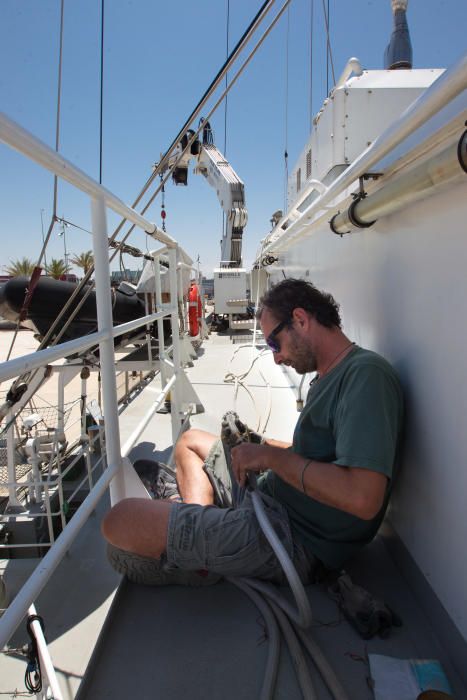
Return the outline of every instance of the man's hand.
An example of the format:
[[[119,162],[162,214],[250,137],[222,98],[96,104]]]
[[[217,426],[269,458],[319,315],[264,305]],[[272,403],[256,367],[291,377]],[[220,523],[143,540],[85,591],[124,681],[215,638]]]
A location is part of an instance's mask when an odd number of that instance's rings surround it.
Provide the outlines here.
[[[269,449],[268,446],[249,443],[246,442],[232,448],[231,452],[232,460],[232,466],[235,477],[241,487],[245,486],[248,471],[253,472],[260,472],[268,469],[267,458]]]

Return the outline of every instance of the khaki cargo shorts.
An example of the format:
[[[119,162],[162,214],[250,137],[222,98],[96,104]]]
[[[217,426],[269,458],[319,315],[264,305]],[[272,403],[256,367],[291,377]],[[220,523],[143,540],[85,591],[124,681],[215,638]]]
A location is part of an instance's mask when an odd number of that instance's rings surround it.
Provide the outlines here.
[[[222,443],[219,439],[213,445],[203,467],[214,489],[215,505],[203,506],[192,504],[175,503],[171,509],[169,520],[166,558],[169,565],[188,570],[204,570],[224,576],[242,576],[255,577],[278,583],[285,583],[286,579],[276,555],[262,531],[255,514],[250,490],[240,489],[229,470]],[[260,493],[268,519],[293,562],[302,581],[308,583],[317,562],[305,550],[301,544],[293,540],[287,513],[284,507],[268,495]]]

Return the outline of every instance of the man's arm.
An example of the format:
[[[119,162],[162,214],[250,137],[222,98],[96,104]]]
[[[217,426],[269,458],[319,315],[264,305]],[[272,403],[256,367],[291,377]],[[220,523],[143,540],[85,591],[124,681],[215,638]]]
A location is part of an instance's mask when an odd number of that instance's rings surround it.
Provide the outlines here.
[[[285,453],[283,448],[272,445],[268,439],[268,444],[258,445],[244,443],[232,449],[232,464],[234,473],[239,484],[244,486],[246,478],[246,472],[251,471],[255,472],[271,469],[284,481],[308,496],[327,505],[352,514],[364,520],[371,520],[379,511],[383,504],[388,479],[384,474],[365,468],[339,466],[335,464],[309,460],[289,450]]]
[[[292,447],[292,443],[277,440],[270,438],[264,438],[263,444],[266,445],[279,448],[282,449],[288,449]]]

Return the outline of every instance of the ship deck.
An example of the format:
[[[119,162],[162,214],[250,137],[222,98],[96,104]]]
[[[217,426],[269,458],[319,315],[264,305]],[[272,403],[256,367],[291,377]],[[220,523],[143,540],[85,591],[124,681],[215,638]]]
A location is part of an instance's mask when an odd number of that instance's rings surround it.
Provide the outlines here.
[[[267,648],[264,625],[260,614],[247,597],[229,582],[198,589],[169,586],[161,588],[140,586],[121,579],[106,562],[104,544],[99,533],[99,523],[110,504],[105,497],[69,551],[35,605],[45,621],[47,637],[64,698],[84,700],[107,698],[149,697],[235,700],[259,698]],[[436,607],[428,596],[410,588],[404,573],[396,566],[387,536],[381,535],[347,568],[354,581],[386,601],[403,620],[403,627],[394,628],[388,639],[363,640],[342,616],[323,584],[306,587],[315,619],[310,633],[322,648],[352,700],[373,699],[367,655],[374,653],[406,659],[432,658],[441,661],[456,698],[467,697],[467,690],[448,655],[448,649],[424,606]],[[186,372],[206,411],[191,417],[191,426],[219,433],[222,412],[234,408],[251,427],[257,426],[256,410],[264,418],[270,402],[271,411],[266,433],[279,439],[290,440],[296,419],[295,390],[285,370],[275,366],[268,351],[259,359],[245,381],[256,403],[240,386],[237,398],[235,385],[224,381],[226,373],[243,374],[259,351],[233,342],[228,335],[212,334],[198,351],[198,358]],[[157,415],[145,430],[130,456],[134,460],[142,457],[166,460],[171,450],[170,415]],[[1,658],[1,692],[8,697],[23,689],[25,658],[17,649],[28,640],[24,624],[11,641],[12,651]],[[158,393],[158,376],[126,408],[121,417],[121,439],[123,444]],[[292,700],[301,696],[286,648],[282,650],[275,698]],[[37,560],[10,560],[5,567],[5,578],[10,590],[15,590]],[[319,700],[331,697],[310,664]],[[456,636],[451,627],[446,633]]]

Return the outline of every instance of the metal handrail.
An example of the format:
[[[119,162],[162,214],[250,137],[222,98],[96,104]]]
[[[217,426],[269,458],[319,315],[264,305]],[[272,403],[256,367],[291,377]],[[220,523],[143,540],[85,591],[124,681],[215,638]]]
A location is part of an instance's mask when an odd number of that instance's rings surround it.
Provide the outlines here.
[[[113,338],[156,320],[160,326],[165,316],[170,315],[173,329],[177,328],[178,319],[177,296],[177,259],[176,242],[143,217],[64,158],[0,112],[0,139],[34,161],[72,184],[90,196],[96,283],[96,300],[98,331],[88,336],[74,340],[0,364],[0,379],[12,378],[99,343],[101,365],[103,410],[106,433],[106,453],[108,466],[91,490],[79,509],[21,589],[0,620],[0,647],[7,643],[31,605],[42,590],[108,487],[113,502],[125,496],[116,391],[115,362]],[[113,328],[106,212],[107,206],[161,241],[168,249],[171,304],[164,309]],[[181,412],[181,395],[177,380],[181,376],[179,332],[172,332],[174,376],[163,388],[155,405],[160,405],[170,390],[172,395],[172,433],[178,435]],[[146,416],[140,427],[124,445],[124,456],[128,453],[150,417]]]
[[[103,340],[109,338],[116,338],[149,323],[170,315],[170,307],[160,311],[113,327],[110,335],[106,332],[98,331],[89,335],[59,344],[59,345],[16,358],[7,362],[0,363],[0,381],[13,378],[24,372],[33,370],[96,345]]]
[[[171,237],[156,226],[156,224],[146,219],[111,192],[87,175],[68,160],[41,141],[2,112],[0,112],[0,139],[13,148],[61,178],[67,181],[91,197],[97,199],[102,199],[108,207],[121,216],[150,234],[158,240],[173,248],[177,244]]]

